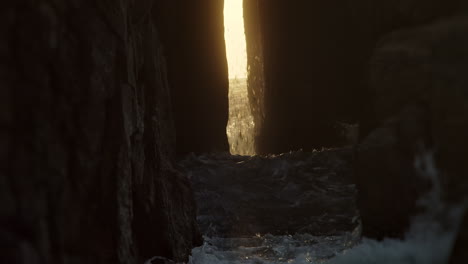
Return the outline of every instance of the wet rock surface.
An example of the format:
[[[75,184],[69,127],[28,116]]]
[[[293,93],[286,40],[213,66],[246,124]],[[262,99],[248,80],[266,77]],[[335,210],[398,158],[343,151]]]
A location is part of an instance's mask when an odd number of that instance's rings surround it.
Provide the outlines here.
[[[293,263],[301,264],[312,263],[325,263],[339,252],[348,249],[357,243],[359,237],[350,233],[340,235],[324,236],[315,236],[308,234],[284,235],[275,236],[270,234],[262,235],[258,235],[248,238],[206,238],[204,246],[193,250],[191,259],[193,264],[232,264],[236,263],[253,264],[270,264]]]
[[[352,171],[350,165],[352,149],[340,149],[338,150],[327,150],[310,153],[300,152],[294,152],[277,156],[265,157],[248,157],[214,154],[199,156],[189,156],[179,164],[190,178],[193,186],[198,207],[198,220],[202,233],[208,236],[233,237],[248,237],[257,234],[276,234],[283,235],[287,234],[306,233],[317,235],[333,234],[353,230],[357,223],[352,220],[356,216],[355,195],[356,191],[352,181]]]
[[[415,158],[418,176],[433,184],[418,200],[418,204],[423,209],[420,214],[412,218],[408,231],[401,238],[395,239],[387,237],[381,241],[367,238],[361,238],[361,226],[355,214],[343,207],[354,208],[354,186],[349,184],[348,179],[349,150],[342,149],[308,153],[298,152],[263,158],[255,157],[250,158],[216,154],[189,157],[180,163],[191,176],[199,209],[198,220],[204,234],[204,244],[192,250],[190,264],[277,264],[284,263],[373,264],[377,263],[390,264],[396,263],[409,264],[440,264],[448,261],[461,217],[463,206],[455,206],[445,203],[442,199],[441,179],[435,166],[433,152],[427,152]],[[297,183],[297,179],[304,183],[304,189],[289,187]],[[317,216],[313,211],[328,210],[328,215]],[[304,211],[303,216],[293,214],[297,207]],[[283,224],[292,225],[290,229],[276,229]],[[336,214],[333,209],[337,209],[349,215]],[[315,176],[297,177],[310,172]],[[344,216],[348,221],[334,220]],[[308,205],[317,201],[313,208]],[[232,173],[237,169],[240,174]],[[322,172],[313,172],[315,168]],[[338,175],[332,176],[335,171]]]

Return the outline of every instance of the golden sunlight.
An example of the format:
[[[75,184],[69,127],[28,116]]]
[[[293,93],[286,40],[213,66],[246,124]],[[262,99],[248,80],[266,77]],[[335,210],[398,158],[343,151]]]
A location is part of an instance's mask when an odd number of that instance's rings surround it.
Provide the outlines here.
[[[227,57],[228,62],[229,76],[230,79],[236,79],[247,78],[247,65],[246,42],[244,27],[243,8],[243,0],[225,0],[224,9],[224,15],[225,37]]]
[[[247,60],[246,41],[244,25],[243,8],[243,0],[225,0],[224,9],[225,41],[229,75],[229,119],[226,131],[227,133],[231,154],[246,155],[255,155],[254,144],[254,122],[249,102],[247,86]]]

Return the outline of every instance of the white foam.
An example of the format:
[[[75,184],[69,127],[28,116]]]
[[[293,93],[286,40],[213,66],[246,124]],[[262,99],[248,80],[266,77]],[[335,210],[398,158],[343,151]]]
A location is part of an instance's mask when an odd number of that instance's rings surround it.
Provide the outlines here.
[[[406,235],[404,240],[386,239],[380,242],[368,239],[364,239],[361,244],[349,250],[344,252],[329,261],[330,264],[351,264],[355,263],[364,264],[439,264],[448,263],[449,258],[465,206],[449,206],[445,204],[442,199],[442,188],[440,183],[439,174],[435,167],[432,152],[426,152],[416,159],[415,166],[421,176],[429,179],[432,183],[432,189],[417,202],[425,208],[425,213],[419,216],[413,218],[410,229]]]
[[[205,238],[205,242],[202,247],[196,248],[192,251],[192,255],[189,264],[231,264],[238,263],[253,264],[260,264],[299,263],[322,263],[331,257],[335,255],[337,251],[342,251],[350,242],[351,237],[346,235],[340,236],[323,236],[319,237],[306,234],[301,235],[289,236],[258,235],[250,238]]]
[[[387,239],[380,241],[369,239],[363,239],[355,246],[357,238],[355,234],[348,233],[341,236],[329,237],[316,237],[309,235],[285,236],[259,236],[243,240],[215,238],[206,238],[203,246],[193,250],[189,264],[232,264],[236,263],[255,264],[266,264],[289,263],[297,264],[312,263],[343,264],[441,264],[448,263],[449,256],[457,233],[462,214],[467,206],[447,206],[442,199],[442,189],[439,178],[439,174],[434,165],[433,153],[427,152],[416,159],[415,166],[422,176],[432,181],[432,189],[419,200],[419,204],[425,208],[425,213],[412,219],[412,223],[410,229],[403,240]]]

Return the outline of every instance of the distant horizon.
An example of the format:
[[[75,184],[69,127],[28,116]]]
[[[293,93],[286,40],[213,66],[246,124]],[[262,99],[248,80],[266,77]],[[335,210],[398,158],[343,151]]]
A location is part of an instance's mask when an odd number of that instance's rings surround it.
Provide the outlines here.
[[[247,79],[247,75],[246,77],[237,77],[237,76],[233,78],[229,78],[229,81],[242,80],[246,80]]]

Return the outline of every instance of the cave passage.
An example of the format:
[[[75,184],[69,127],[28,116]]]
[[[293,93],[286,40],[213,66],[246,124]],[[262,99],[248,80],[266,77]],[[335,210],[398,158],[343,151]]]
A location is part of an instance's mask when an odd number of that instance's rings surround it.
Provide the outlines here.
[[[224,7],[224,20],[225,32],[226,54],[228,63],[229,79],[229,119],[226,131],[227,133],[231,154],[246,155],[255,155],[254,144],[254,121],[249,103],[247,84],[248,69],[247,63],[246,39],[245,35],[243,9],[243,0],[225,0]]]
[[[99,1],[7,0],[0,10],[0,250],[0,263],[57,264],[178,264],[468,264],[468,73],[468,0],[343,1],[227,0],[186,1],[164,0],[103,0]]]

